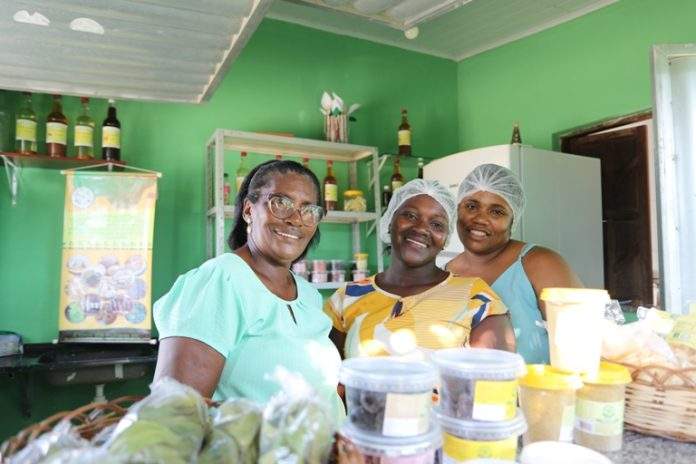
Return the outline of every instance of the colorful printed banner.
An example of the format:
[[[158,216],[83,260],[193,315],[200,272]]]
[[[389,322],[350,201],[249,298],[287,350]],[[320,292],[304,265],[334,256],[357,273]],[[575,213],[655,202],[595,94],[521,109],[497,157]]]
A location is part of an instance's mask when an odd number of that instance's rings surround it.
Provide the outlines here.
[[[150,338],[151,324],[151,297],[152,247],[155,206],[157,195],[157,178],[156,174],[67,171],[66,185],[59,313],[59,337],[61,341],[135,341]]]

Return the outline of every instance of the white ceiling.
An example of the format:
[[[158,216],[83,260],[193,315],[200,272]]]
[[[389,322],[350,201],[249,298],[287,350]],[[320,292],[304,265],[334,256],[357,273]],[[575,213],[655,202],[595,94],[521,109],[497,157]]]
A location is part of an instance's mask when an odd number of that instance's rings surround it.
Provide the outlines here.
[[[459,0],[455,3],[441,0],[277,0],[268,12],[268,17],[340,34],[368,40],[458,61],[576,18],[613,3],[619,0]],[[420,3],[422,12],[433,6],[441,5],[457,8],[451,11],[445,11],[435,18],[419,23],[419,36],[413,40],[408,40],[398,28],[410,27],[400,9]]]
[[[241,51],[270,6],[270,0],[0,0],[0,88],[85,96],[198,103],[209,98],[227,69]],[[93,29],[97,33],[75,30],[75,20]],[[31,18],[43,25],[25,22]]]

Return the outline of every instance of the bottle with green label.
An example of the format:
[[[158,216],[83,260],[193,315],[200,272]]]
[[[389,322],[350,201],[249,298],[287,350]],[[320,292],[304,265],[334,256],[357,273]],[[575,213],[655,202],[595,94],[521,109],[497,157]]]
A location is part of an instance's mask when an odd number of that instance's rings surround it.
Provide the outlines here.
[[[16,118],[15,145],[15,149],[18,153],[25,154],[36,154],[37,147],[36,140],[37,128],[36,115],[32,106],[32,95],[28,92],[23,92],[23,98],[22,103],[17,112]]]
[[[74,142],[76,153],[78,159],[93,159],[93,148],[94,130],[95,124],[89,113],[89,98],[85,97],[81,97],[82,108],[82,112],[78,118],[76,119],[74,131]]]
[[[52,108],[46,119],[46,149],[48,156],[53,158],[58,157],[66,157],[68,120],[62,110],[62,99],[61,95],[52,95],[53,101]]]
[[[236,172],[235,177],[236,191],[238,193],[242,183],[248,174],[249,170],[246,166],[245,161],[247,153],[243,151],[240,154],[240,163]]]
[[[107,117],[104,121],[102,127],[102,159],[109,161],[120,161],[121,137],[121,126],[120,122],[117,118],[115,105],[115,101],[112,99],[108,99],[109,104]]]

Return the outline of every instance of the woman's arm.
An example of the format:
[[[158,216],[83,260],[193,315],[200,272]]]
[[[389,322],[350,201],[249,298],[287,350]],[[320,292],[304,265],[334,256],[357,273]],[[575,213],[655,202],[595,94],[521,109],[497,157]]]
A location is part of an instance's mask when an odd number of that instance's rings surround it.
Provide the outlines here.
[[[509,313],[494,315],[489,316],[482,320],[477,326],[472,329],[470,336],[470,346],[478,348],[489,348],[515,352],[516,348],[515,335],[510,320]]]
[[[160,340],[157,363],[153,381],[166,377],[170,377],[195,389],[205,397],[210,399],[216,388],[225,363],[225,358],[217,351],[201,341],[186,337],[173,336]]]
[[[544,303],[539,299],[542,289],[551,287],[580,288],[584,287],[581,281],[561,255],[554,251],[543,247],[535,247],[523,258],[523,266],[536,294],[538,305],[544,320],[546,320],[546,313]]]

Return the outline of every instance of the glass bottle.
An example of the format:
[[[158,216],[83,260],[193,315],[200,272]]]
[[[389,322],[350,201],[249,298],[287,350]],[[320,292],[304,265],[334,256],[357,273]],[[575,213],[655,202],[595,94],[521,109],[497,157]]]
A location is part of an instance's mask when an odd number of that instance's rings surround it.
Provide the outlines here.
[[[23,92],[23,98],[22,103],[17,112],[16,119],[15,142],[15,149],[18,153],[25,154],[36,154],[37,147],[36,140],[37,127],[36,116],[32,106],[32,95],[28,92]]]
[[[230,205],[231,203],[231,185],[229,181],[229,177],[228,173],[224,173],[223,190],[223,204],[226,205]]]
[[[102,159],[109,161],[119,161],[121,153],[121,125],[117,117],[114,99],[108,99],[109,104],[107,116],[102,125]]]
[[[93,139],[95,123],[89,113],[89,97],[81,97],[82,113],[76,120],[74,130],[74,143],[78,160],[79,159],[93,159]]]
[[[306,157],[302,159],[302,165],[305,169],[309,170],[309,158],[306,158]]]
[[[333,172],[333,161],[329,160],[327,162],[327,172],[323,182],[324,192],[324,207],[326,211],[331,211],[337,209],[338,195],[338,191],[337,182]]]
[[[53,99],[52,108],[46,119],[46,150],[49,157],[65,157],[66,153],[68,121],[62,110],[62,99],[60,95],[53,95]]]
[[[403,186],[404,182],[403,176],[400,172],[400,161],[398,157],[395,157],[393,165],[393,172],[390,181],[391,188],[392,194],[398,189]]]
[[[247,156],[247,152],[242,151],[240,154],[240,163],[236,172],[236,191],[238,192],[244,180],[248,174],[249,170],[246,166],[245,161]]]
[[[7,103],[7,96],[6,98],[7,91],[3,90],[0,90],[0,152],[6,152],[13,151],[9,144],[10,142],[9,136],[10,132],[10,123],[9,106]]]
[[[417,176],[418,179],[423,179],[424,177],[424,171],[423,173],[424,167],[424,162],[423,158],[418,157],[420,158],[416,159],[418,160],[417,167],[418,167]]]
[[[513,124],[513,131],[510,144],[520,144],[522,143],[520,131],[519,126],[519,122],[518,124],[517,122]]]
[[[402,108],[402,120],[400,125],[398,129],[398,155],[411,155],[411,127],[408,121],[407,116],[407,110]]]
[[[391,187],[388,183],[383,186],[382,195],[382,208],[385,209],[388,205],[391,199],[392,195]]]

